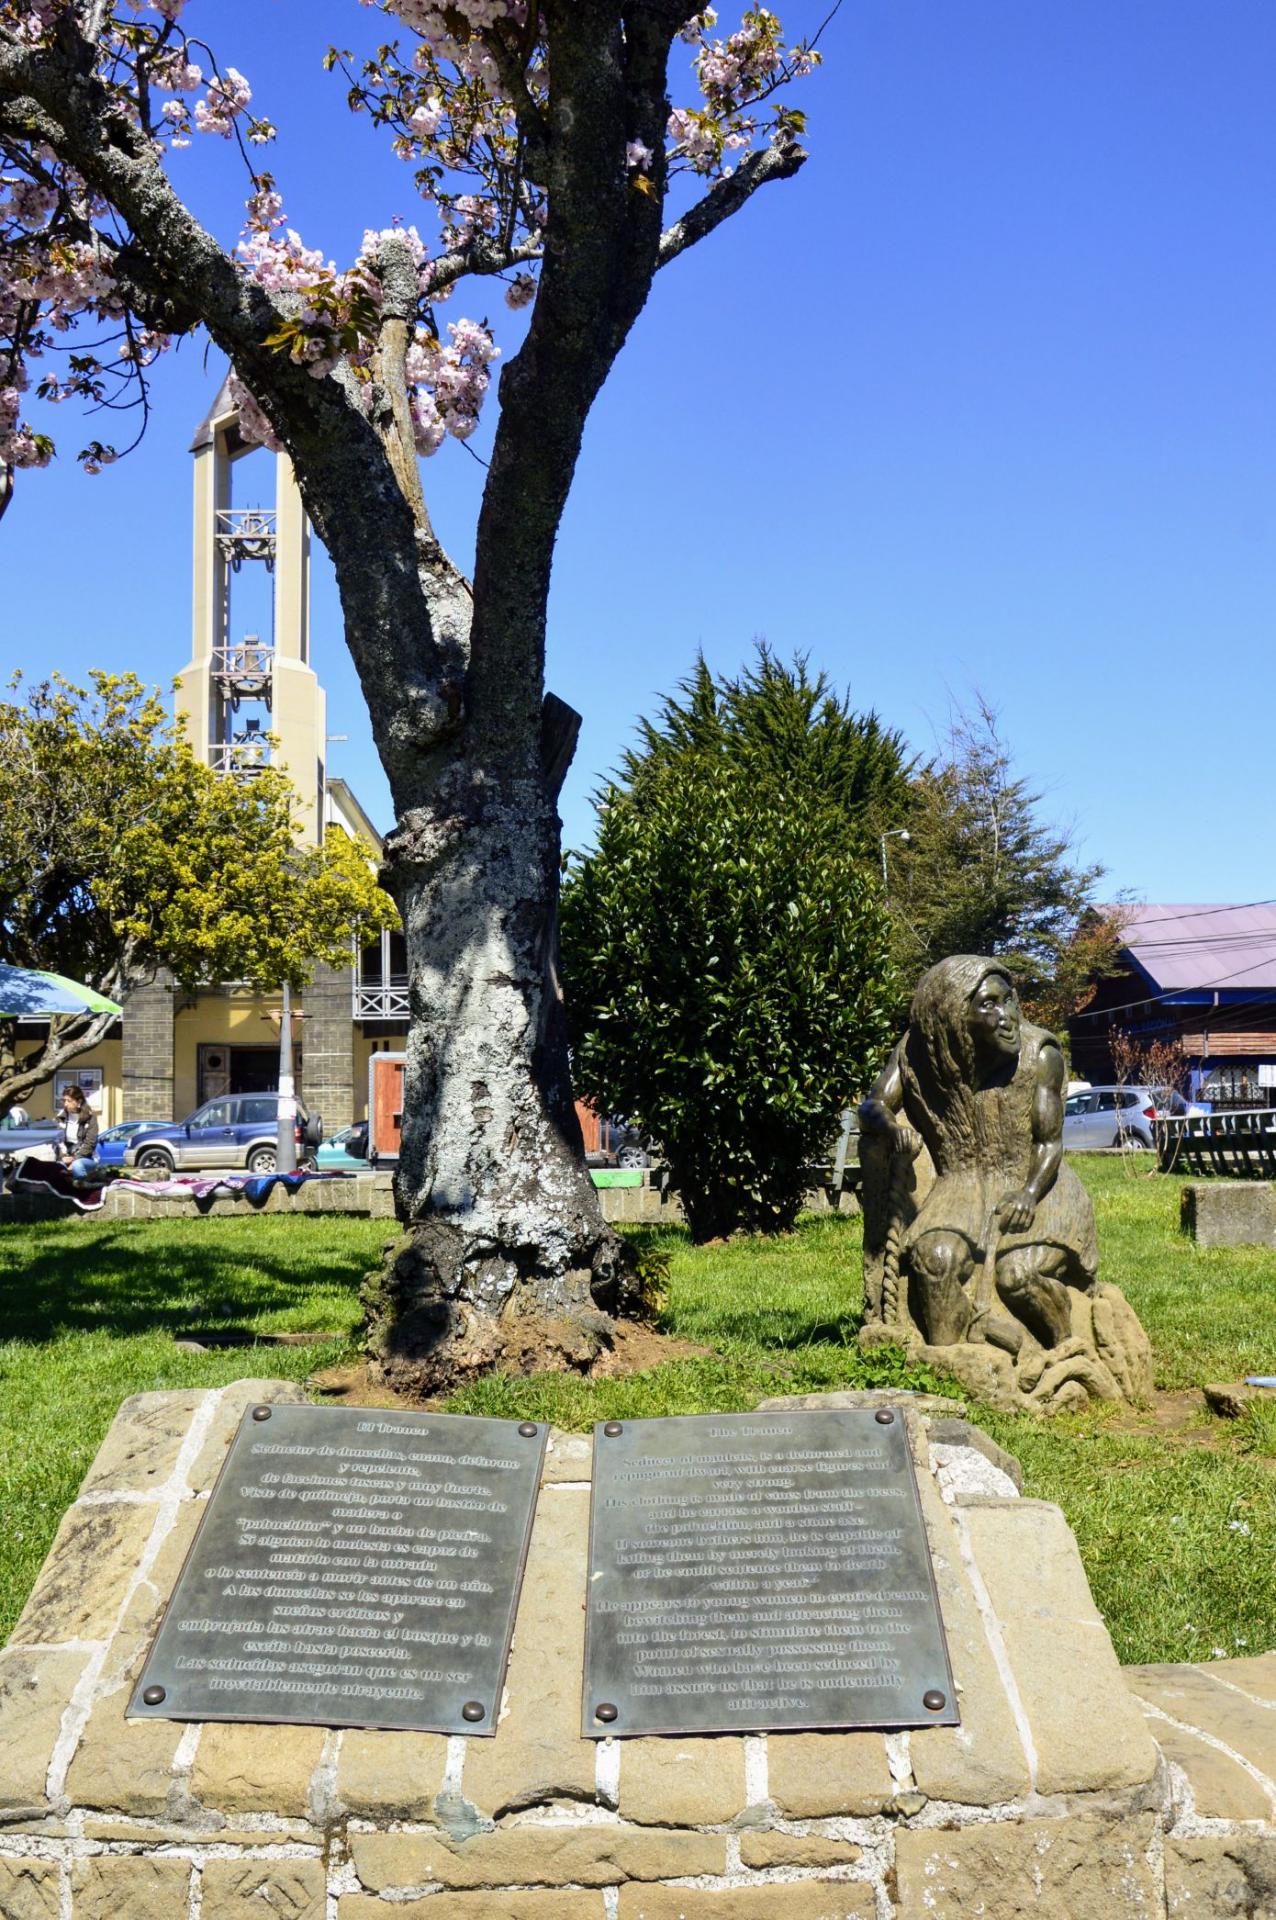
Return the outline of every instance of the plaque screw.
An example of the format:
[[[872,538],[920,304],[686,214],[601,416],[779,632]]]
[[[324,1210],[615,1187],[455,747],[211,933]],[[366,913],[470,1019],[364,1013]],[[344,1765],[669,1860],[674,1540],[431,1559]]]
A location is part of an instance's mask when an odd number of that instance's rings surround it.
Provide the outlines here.
[[[929,1690],[923,1696],[923,1706],[929,1711],[935,1713],[941,1712],[946,1704],[946,1696],[940,1690]]]
[[[889,1425],[894,1423],[895,1416],[893,1411],[887,1408],[883,1408],[878,1410],[875,1416],[876,1422],[883,1425]]]
[[[462,1708],[462,1718],[469,1723],[481,1722],[485,1717],[485,1709],[480,1702],[473,1700],[466,1702]]]
[[[144,1704],[152,1706],[161,1704],[166,1697],[166,1689],[160,1685],[150,1685],[144,1691],[142,1697]]]
[[[604,1424],[603,1431],[606,1436],[613,1437],[620,1435],[623,1430],[621,1422],[612,1421]]]
[[[259,1405],[253,1409],[252,1417],[254,1421],[261,1422],[271,1419],[271,1408],[267,1405]]]
[[[618,1719],[618,1708],[610,1702],[603,1702],[598,1705],[595,1711],[595,1719],[608,1725]]]
[[[519,1425],[518,1432],[521,1436],[527,1438],[536,1437],[539,1431],[538,1427],[535,1423],[525,1422]]]

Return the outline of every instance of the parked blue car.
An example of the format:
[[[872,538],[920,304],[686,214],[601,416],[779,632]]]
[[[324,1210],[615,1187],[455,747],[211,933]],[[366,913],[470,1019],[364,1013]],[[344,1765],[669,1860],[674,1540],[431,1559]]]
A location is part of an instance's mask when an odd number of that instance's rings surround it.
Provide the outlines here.
[[[125,1162],[125,1151],[130,1140],[140,1131],[161,1128],[164,1123],[147,1121],[121,1123],[103,1130],[99,1135],[95,1156],[98,1165],[123,1166]]]
[[[181,1171],[239,1168],[260,1174],[276,1170],[276,1140],[279,1094],[273,1092],[219,1097],[204,1104],[184,1122],[139,1128],[124,1145],[123,1165],[168,1174]],[[312,1118],[300,1100],[297,1104],[296,1140],[299,1161],[323,1139],[320,1117]]]

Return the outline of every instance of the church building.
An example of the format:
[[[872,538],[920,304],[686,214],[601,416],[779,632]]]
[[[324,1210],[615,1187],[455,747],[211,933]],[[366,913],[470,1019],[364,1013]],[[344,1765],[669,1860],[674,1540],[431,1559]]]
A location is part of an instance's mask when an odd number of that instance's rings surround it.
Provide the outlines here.
[[[226,382],[192,442],[194,478],[192,658],[177,677],[176,712],[195,751],[228,779],[249,780],[268,763],[285,767],[297,791],[300,835],[312,845],[333,825],[367,845],[370,861],[380,856],[381,836],[345,780],[329,777],[326,696],[311,659],[309,525],[289,459],[244,442]],[[122,1020],[107,1041],[58,1073],[59,1084],[80,1079],[105,1123],[182,1119],[211,1097],[276,1089],[279,1060],[280,997],[231,980],[188,994],[164,974],[129,997]],[[297,1091],[329,1132],[367,1114],[370,1055],[401,1050],[408,1025],[406,946],[398,930],[381,934],[343,969],[319,968],[303,994],[293,996]]]

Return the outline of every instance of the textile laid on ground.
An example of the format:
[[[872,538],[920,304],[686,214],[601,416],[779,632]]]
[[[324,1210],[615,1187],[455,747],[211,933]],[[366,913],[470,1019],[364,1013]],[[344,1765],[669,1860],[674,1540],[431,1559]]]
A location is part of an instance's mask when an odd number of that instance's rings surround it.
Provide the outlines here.
[[[105,1187],[87,1185],[74,1179],[69,1169],[59,1163],[31,1158],[21,1160],[13,1177],[16,1183],[31,1186],[42,1186],[69,1200],[81,1211],[98,1210],[103,1204]]]
[[[122,1179],[114,1183],[120,1190],[143,1194],[151,1198],[184,1198],[203,1199],[219,1192],[245,1195],[251,1202],[263,1199],[275,1183],[282,1183],[290,1191],[296,1191],[304,1181],[350,1179],[350,1174],[343,1171],[306,1172],[257,1174],[233,1173],[179,1175],[163,1180]]]

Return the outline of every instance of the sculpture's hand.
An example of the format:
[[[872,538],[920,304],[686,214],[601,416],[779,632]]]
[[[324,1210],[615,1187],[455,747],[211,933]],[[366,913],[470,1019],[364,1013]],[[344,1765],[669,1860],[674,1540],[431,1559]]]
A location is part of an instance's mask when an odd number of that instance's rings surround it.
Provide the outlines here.
[[[892,1154],[900,1157],[915,1158],[920,1152],[923,1144],[920,1135],[914,1130],[905,1126],[895,1125],[892,1130],[890,1146]]]
[[[1029,1189],[1025,1188],[1005,1196],[998,1208],[998,1219],[1003,1231],[1022,1232],[1030,1226],[1036,1209],[1036,1198]]]

